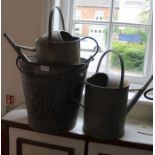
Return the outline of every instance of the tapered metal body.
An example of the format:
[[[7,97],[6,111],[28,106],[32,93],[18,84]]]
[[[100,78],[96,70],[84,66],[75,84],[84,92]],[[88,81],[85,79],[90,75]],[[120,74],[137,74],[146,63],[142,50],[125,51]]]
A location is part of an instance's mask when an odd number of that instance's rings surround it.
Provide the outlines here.
[[[141,89],[139,89],[137,93],[136,92],[134,96],[129,102],[128,100],[129,82],[125,80],[124,79],[124,63],[122,58],[120,54],[114,51],[110,50],[108,50],[102,55],[99,61],[99,63],[97,67],[96,74],[86,80],[85,100],[84,119],[84,124],[83,128],[86,134],[87,134],[93,137],[109,140],[118,138],[124,134],[125,118],[128,113],[137,102],[139,98],[153,79],[153,76],[151,76]],[[112,77],[113,80],[111,80],[107,73],[100,73],[98,72],[101,64],[101,62],[104,56],[110,52],[112,52],[118,56],[120,61],[121,67],[121,73],[120,82],[115,78],[117,77]]]
[[[21,71],[23,87],[28,115],[28,121],[30,126],[34,129],[41,132],[48,133],[58,133],[65,132],[73,128],[76,122],[78,112],[81,100],[86,73],[89,62],[83,63],[86,59],[81,59],[80,65],[58,66],[44,66],[36,64],[26,62],[22,59],[18,57],[17,62],[18,69]]]

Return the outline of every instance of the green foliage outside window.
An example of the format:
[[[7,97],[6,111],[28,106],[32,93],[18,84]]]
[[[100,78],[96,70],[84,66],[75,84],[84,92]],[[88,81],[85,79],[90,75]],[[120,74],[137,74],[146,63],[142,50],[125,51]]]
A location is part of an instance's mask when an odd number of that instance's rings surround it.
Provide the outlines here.
[[[113,42],[112,49],[118,52],[122,55],[123,61],[124,59],[125,70],[133,72],[142,72],[143,70],[144,64],[144,60],[145,52],[144,54],[145,48],[146,47],[142,44],[127,43],[121,42]],[[112,54],[110,58],[110,61],[111,67],[118,69],[116,68],[120,68],[120,65],[118,57],[114,54]]]

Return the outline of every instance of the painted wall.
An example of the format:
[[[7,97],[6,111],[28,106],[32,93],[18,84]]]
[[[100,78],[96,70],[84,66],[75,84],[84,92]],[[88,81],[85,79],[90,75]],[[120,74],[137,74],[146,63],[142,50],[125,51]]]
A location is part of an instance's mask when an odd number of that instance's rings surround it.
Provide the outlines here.
[[[14,39],[16,43],[23,45],[34,46],[34,40],[42,34],[45,28],[46,11],[47,5],[45,4],[48,0],[47,1],[41,0],[34,1],[30,0],[2,0],[1,3],[2,8],[1,6],[2,12],[1,19],[2,25],[1,23],[2,28],[1,41],[1,91],[1,110],[2,116],[5,112],[6,98],[6,94],[12,95],[15,96],[15,104],[19,104],[24,102],[24,97],[22,88],[22,84],[20,74],[16,67],[15,63],[16,59],[17,56],[15,52],[3,36],[3,33],[6,32]]]

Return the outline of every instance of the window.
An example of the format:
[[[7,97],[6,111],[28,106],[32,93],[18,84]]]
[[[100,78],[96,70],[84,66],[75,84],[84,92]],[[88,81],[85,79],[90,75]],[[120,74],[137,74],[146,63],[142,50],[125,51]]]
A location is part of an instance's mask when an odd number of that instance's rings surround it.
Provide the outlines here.
[[[81,26],[80,27],[80,37],[87,36],[91,36],[95,38],[98,42],[101,48],[100,52],[98,54],[95,58],[95,61],[92,62],[89,67],[89,72],[95,72],[98,61],[102,53],[108,49],[112,49],[118,51],[123,57],[125,65],[127,79],[132,82],[139,83],[143,83],[152,73],[152,54],[153,56],[152,41],[152,0],[95,0],[67,0],[65,2],[60,0],[60,5],[62,8],[66,18],[66,24],[68,27],[68,31],[74,35],[79,35],[77,27]],[[119,69],[119,65],[115,56],[109,55],[104,61],[101,67],[102,71],[111,72],[118,74]],[[86,45],[88,42],[88,46],[83,47],[81,57],[89,57],[92,51],[94,48],[89,46],[91,41],[85,41],[85,43],[80,43]],[[76,18],[78,12],[80,12],[80,18]],[[68,12],[68,16],[66,16],[66,12]],[[95,13],[95,19],[93,18]],[[96,44],[90,44],[94,46]]]
[[[96,39],[97,41],[98,39],[98,44],[99,44],[102,50],[104,50],[105,43],[104,45],[105,41],[105,37],[104,30],[107,28],[102,25],[92,25],[92,24],[88,26],[89,31],[88,36],[90,36]],[[89,48],[93,49],[92,46],[91,48],[89,44]]]
[[[104,14],[104,12],[102,11],[96,11],[95,14],[95,19],[98,20],[103,20]]]
[[[74,30],[75,35],[79,37],[81,36],[81,26],[82,25],[79,24],[75,25]]]

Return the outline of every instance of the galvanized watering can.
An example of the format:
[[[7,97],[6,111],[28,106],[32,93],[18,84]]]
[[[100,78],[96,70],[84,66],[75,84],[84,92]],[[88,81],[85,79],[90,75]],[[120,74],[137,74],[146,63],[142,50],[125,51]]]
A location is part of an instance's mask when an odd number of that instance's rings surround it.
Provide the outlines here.
[[[125,118],[128,113],[134,105],[135,105],[139,98],[150,83],[152,81],[153,77],[152,75],[150,78],[144,85],[135,95],[128,103],[128,100],[129,82],[125,80],[124,79],[124,64],[122,58],[119,53],[116,52],[111,50],[107,50],[101,57],[99,61],[97,69],[95,74],[91,77],[86,80],[85,100],[84,119],[84,125],[83,130],[84,128],[85,133],[93,137],[110,140],[111,139],[115,139],[123,135],[124,134],[124,130]],[[121,66],[121,76],[120,81],[118,86],[114,84],[111,85],[108,80],[109,80],[109,78],[107,74],[98,72],[100,67],[101,62],[105,55],[111,52],[115,54],[119,57],[119,58]]]
[[[13,47],[20,57],[27,60],[28,61],[32,61],[22,52],[20,51],[22,50],[28,50],[32,52],[36,52],[39,62],[43,63],[54,64],[79,64],[80,62],[80,41],[84,39],[84,38],[81,39],[77,37],[70,35],[67,31],[66,33],[65,28],[64,19],[61,10],[59,7],[54,7],[51,11],[50,13],[49,20],[48,35],[43,36],[35,40],[36,47],[29,47],[18,45],[15,44],[9,36],[5,33],[4,35],[9,42]],[[57,9],[60,15],[62,24],[62,29],[64,30],[58,31],[53,31],[52,28],[52,20],[53,14],[55,9]],[[91,37],[88,38],[92,39]]]

